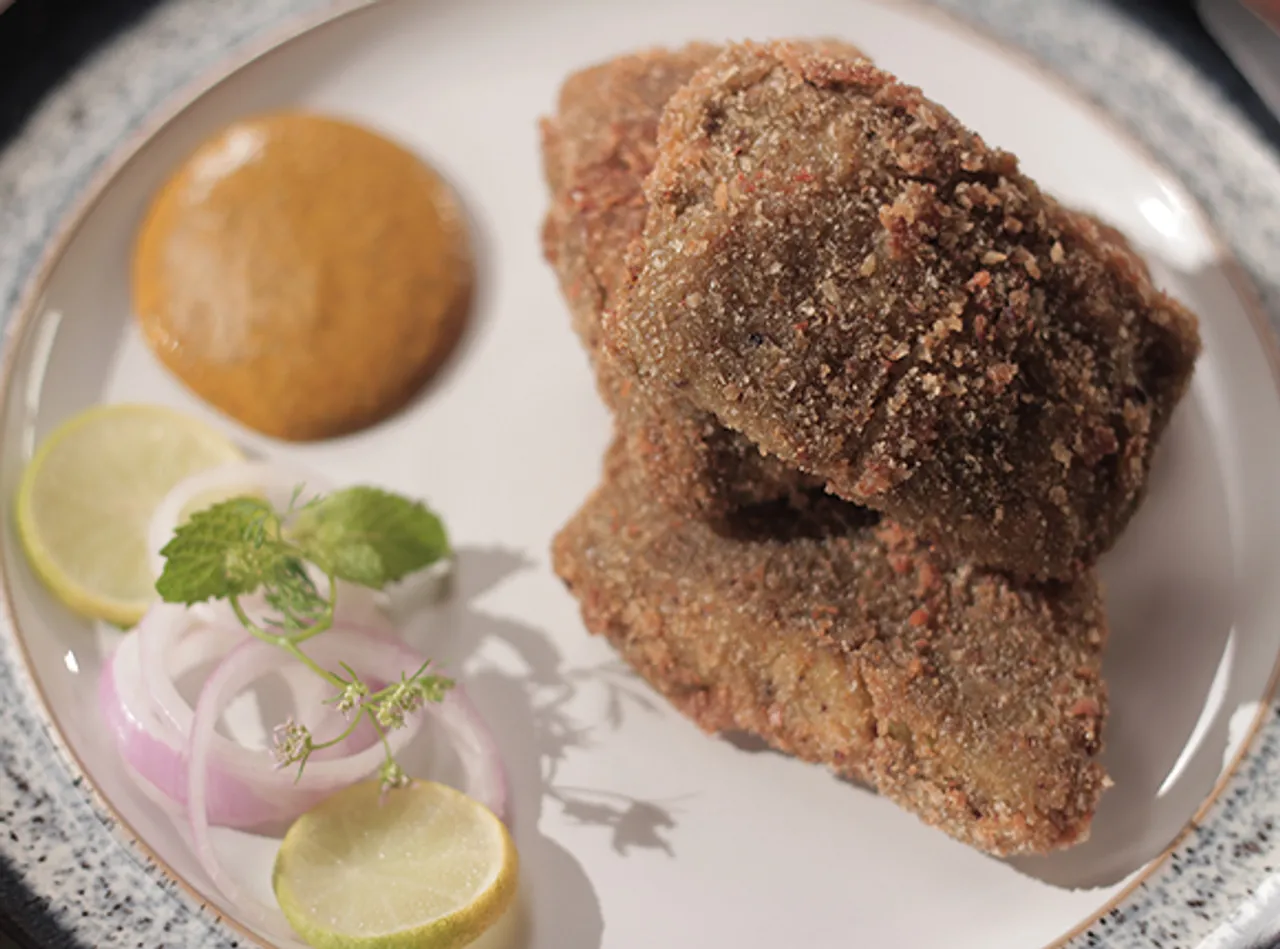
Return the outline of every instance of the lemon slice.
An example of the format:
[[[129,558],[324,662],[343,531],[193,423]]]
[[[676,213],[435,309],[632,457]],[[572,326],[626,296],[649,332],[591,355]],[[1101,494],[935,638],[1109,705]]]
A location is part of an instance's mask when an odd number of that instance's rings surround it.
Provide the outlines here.
[[[136,624],[155,597],[154,582],[148,560],[147,539],[149,519],[159,502],[179,482],[198,471],[243,458],[239,450],[224,436],[202,422],[158,405],[117,404],[88,409],[63,423],[43,442],[24,473],[18,490],[16,522],[20,540],[36,574],[59,599],[79,614],[125,626]]]
[[[485,807],[451,787],[420,781],[382,796],[378,782],[364,782],[338,792],[298,819],[286,834],[275,863],[272,883],[284,916],[304,940],[318,949],[452,949],[471,943],[500,918],[515,895],[519,865],[514,845],[503,823]]]

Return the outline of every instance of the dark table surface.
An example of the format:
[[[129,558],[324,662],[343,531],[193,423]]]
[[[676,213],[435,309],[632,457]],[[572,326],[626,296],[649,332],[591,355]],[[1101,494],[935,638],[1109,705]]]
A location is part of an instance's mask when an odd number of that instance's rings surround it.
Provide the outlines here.
[[[14,0],[8,7],[0,0],[0,119],[0,149],[16,135],[47,94],[87,56],[164,0]],[[1183,55],[1195,64],[1223,95],[1238,105],[1276,148],[1280,151],[1280,125],[1202,28],[1190,0],[1106,0],[1162,36]],[[0,853],[0,949],[33,949],[53,945],[75,945],[56,929],[44,913],[43,899],[31,893],[6,859]],[[1268,949],[1280,949],[1279,942]]]
[[[98,45],[106,42],[164,0],[16,0],[0,14],[0,148],[13,136],[47,93]],[[1203,29],[1190,0],[1105,0],[1162,35],[1250,116],[1276,148],[1280,150],[1280,125]]]

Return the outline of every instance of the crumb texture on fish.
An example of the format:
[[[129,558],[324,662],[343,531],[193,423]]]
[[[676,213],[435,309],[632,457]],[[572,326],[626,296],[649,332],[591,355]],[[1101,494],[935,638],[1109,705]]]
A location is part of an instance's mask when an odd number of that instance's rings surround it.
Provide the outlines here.
[[[642,235],[647,209],[642,186],[656,159],[658,121],[669,98],[720,52],[719,47],[694,43],[676,50],[653,49],[623,56],[576,72],[563,83],[555,114],[541,122],[543,166],[553,198],[542,231],[543,253],[557,274],[576,331],[596,371],[597,386],[606,405],[616,413],[633,455],[646,467],[652,487],[675,509],[716,522],[741,506],[787,497],[821,483],[818,479],[764,453],[743,436],[720,425],[713,415],[670,393],[636,395],[634,381],[602,346],[600,327],[604,312],[616,307],[629,279],[626,258],[629,246]],[[830,41],[827,45],[853,53],[853,48]]]
[[[821,495],[803,509],[779,503],[739,513],[729,535],[675,513],[654,498],[620,440],[609,455],[603,484],[553,543],[554,568],[579,601],[587,628],[608,638],[633,667],[685,714],[707,731],[749,731],[778,749],[864,782],[962,842],[999,855],[1051,852],[1084,839],[1106,778],[1099,759],[1107,700],[1099,669],[1107,629],[1098,586],[1091,572],[1068,584],[1040,586],[951,562],[902,528],[852,504]]]
[[[616,293],[598,325],[607,350],[656,401],[677,396],[786,464],[820,478],[836,495],[879,510],[968,560],[1032,578],[1069,578],[1110,547],[1142,499],[1154,447],[1188,384],[1200,344],[1195,317],[1152,285],[1144,265],[1118,236],[1041,192],[1008,153],[988,146],[941,107],[865,59],[826,48],[779,42],[730,45],[671,96],[661,117],[654,168],[644,184],[643,239],[629,244],[633,280]]]

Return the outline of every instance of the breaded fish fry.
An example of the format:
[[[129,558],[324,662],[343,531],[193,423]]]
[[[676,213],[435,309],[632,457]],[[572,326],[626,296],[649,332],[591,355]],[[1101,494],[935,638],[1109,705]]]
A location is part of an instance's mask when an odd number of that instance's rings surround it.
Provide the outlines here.
[[[766,451],[820,478],[839,496],[876,509],[971,561],[1035,578],[1071,576],[1113,544],[1143,496],[1153,450],[1190,379],[1199,344],[1196,318],[1152,285],[1141,262],[1088,218],[1062,207],[1019,172],[1015,157],[987,146],[940,106],[865,60],[785,43],[731,46],[670,99],[660,126],[658,162],[645,187],[648,208],[643,241],[634,245],[635,280],[603,318],[605,341],[658,399],[679,395]]]
[[[614,306],[628,276],[624,259],[629,245],[641,236],[646,213],[641,183],[653,167],[659,118],[667,99],[720,51],[716,46],[693,44],[674,51],[652,50],[622,57],[575,73],[562,85],[556,115],[542,122],[543,162],[553,201],[542,230],[544,254],[556,271],[577,332],[594,365],[602,398],[617,414],[634,456],[644,463],[652,486],[674,508],[714,521],[740,506],[784,497],[821,482],[761,452],[742,436],[723,427],[709,413],[695,409],[676,395],[631,399],[631,380],[621,375],[599,344],[601,313]]]
[[[1064,585],[1020,585],[998,574],[956,565],[869,511],[821,494],[801,513],[780,503],[737,514],[732,537],[672,512],[657,500],[619,441],[608,458],[604,483],[553,543],[554,568],[579,601],[587,629],[606,636],[633,667],[678,708],[708,732],[738,730],[757,734],[774,747],[860,780],[959,840],[998,855],[1049,852],[1083,840],[1106,780],[1098,759],[1108,699],[1098,673],[1107,625],[1092,572]]]

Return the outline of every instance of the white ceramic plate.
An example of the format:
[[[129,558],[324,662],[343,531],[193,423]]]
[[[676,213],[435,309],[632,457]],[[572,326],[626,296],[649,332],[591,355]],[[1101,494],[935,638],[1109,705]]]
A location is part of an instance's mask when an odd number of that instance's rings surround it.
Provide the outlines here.
[[[139,400],[166,403],[208,418],[254,449],[317,469],[335,481],[371,481],[424,497],[444,513],[460,552],[458,594],[418,630],[431,652],[459,673],[496,731],[513,779],[513,827],[524,864],[520,908],[504,931],[513,944],[546,949],[812,945],[859,944],[1020,949],[1051,944],[1094,919],[1165,852],[1207,798],[1252,731],[1280,649],[1280,508],[1272,488],[1280,471],[1280,414],[1268,335],[1224,252],[1178,182],[1057,81],[957,24],[918,8],[841,0],[592,3],[389,1],[339,17],[275,48],[192,99],[115,170],[68,232],[13,325],[0,434],[0,496],[10,497],[33,446],[67,415],[96,402]],[[1113,696],[1105,759],[1114,779],[1087,845],[1054,857],[1001,863],[958,845],[878,797],[782,756],[752,753],[700,734],[621,668],[606,645],[585,635],[575,605],[548,569],[548,541],[592,488],[609,427],[537,239],[545,202],[535,125],[570,70],[647,43],[841,34],[954,110],[992,142],[1013,150],[1049,190],[1120,225],[1146,253],[1160,282],[1202,315],[1205,350],[1190,397],[1179,411],[1158,460],[1149,501],[1104,567],[1114,634],[1105,665]],[[465,197],[483,256],[472,332],[445,375],[405,413],[359,436],[305,448],[268,442],[231,424],[194,399],[154,361],[132,324],[127,279],[130,242],[149,194],[199,141],[235,116],[287,105],[347,115],[409,144],[438,166]],[[14,634],[55,730],[103,802],[161,866],[238,926],[236,910],[209,889],[181,835],[133,788],[101,734],[93,681],[115,636],[75,621],[41,590],[6,531],[3,563]],[[223,853],[266,898],[273,840],[224,832]]]

